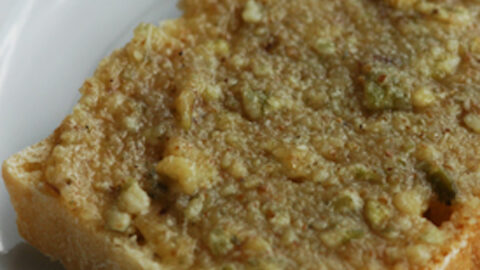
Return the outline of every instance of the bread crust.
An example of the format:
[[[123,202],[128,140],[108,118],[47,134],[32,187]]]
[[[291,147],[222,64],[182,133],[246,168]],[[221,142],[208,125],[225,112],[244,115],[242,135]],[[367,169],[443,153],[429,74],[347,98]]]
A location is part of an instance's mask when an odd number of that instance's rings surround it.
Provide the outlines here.
[[[52,136],[39,143],[28,148],[13,156],[3,163],[2,170],[3,177],[17,215],[17,223],[20,234],[32,245],[48,256],[53,260],[59,260],[68,270],[152,270],[169,269],[169,267],[162,266],[153,260],[139,248],[129,244],[124,240],[115,237],[101,228],[97,228],[78,218],[62,204],[61,197],[53,190],[47,186],[42,186],[41,180],[43,176],[42,166],[27,166],[31,164],[43,164],[54,146],[54,141]],[[434,266],[427,267],[426,269],[439,270],[471,270],[480,269],[480,225],[477,225],[474,230],[465,231],[463,236],[443,261]],[[24,168],[34,168],[32,171]]]
[[[456,255],[449,254],[450,258],[450,261],[446,263],[442,263],[442,265],[447,265],[439,267],[438,266],[439,270],[460,270],[464,269],[469,270],[475,270],[480,269],[480,231],[480,226],[477,225],[475,229],[467,233],[466,231],[467,237],[464,238],[464,244],[460,243],[458,251],[454,250],[451,252],[457,252]]]
[[[146,256],[141,250],[130,245],[106,232],[101,228],[96,228],[77,217],[62,204],[60,196],[53,191],[38,185],[43,173],[37,170],[29,172],[21,170],[27,163],[36,164],[44,162],[53,147],[53,141],[50,137],[45,140],[24,150],[5,161],[2,167],[2,174],[12,202],[17,214],[17,223],[19,231],[23,238],[53,260],[59,260],[68,270],[127,270],[144,269],[153,270],[166,269]]]

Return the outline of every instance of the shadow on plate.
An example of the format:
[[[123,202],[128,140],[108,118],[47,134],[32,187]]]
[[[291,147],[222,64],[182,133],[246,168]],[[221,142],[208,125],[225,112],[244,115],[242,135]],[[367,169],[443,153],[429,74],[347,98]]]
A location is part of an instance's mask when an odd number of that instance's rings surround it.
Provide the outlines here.
[[[0,255],[0,268],[3,270],[19,270],[23,269],[40,270],[65,270],[58,262],[53,262],[34,248],[29,245],[25,243],[21,243],[14,247],[9,253],[4,255]]]

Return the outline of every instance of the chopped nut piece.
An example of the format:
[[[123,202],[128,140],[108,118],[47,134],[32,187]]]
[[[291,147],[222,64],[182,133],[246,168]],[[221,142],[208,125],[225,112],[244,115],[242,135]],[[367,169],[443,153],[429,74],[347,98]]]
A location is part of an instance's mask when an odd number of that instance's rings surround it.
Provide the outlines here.
[[[261,237],[255,237],[248,239],[244,245],[243,248],[247,253],[256,254],[262,254],[271,253],[272,250],[270,244],[265,240]]]
[[[333,230],[325,232],[324,232],[320,234],[320,238],[324,244],[331,248],[333,248],[339,246],[342,242],[342,238],[341,234],[337,231]]]
[[[236,159],[236,161],[235,159],[231,165],[230,164],[229,171],[230,173],[234,178],[239,179],[245,178],[248,174],[248,169],[243,161]]]
[[[123,120],[124,125],[126,128],[128,130],[132,132],[136,132],[139,130],[140,126],[139,120],[136,116],[132,115],[132,116],[125,117]]]
[[[306,105],[314,109],[319,109],[323,107],[327,102],[328,96],[325,92],[319,90],[313,89],[305,91],[304,101]]]
[[[261,118],[263,114],[263,107],[265,100],[263,96],[259,92],[253,91],[249,89],[246,89],[241,93],[242,97],[242,103],[244,111],[247,116],[250,120],[257,120]]]
[[[228,133],[225,137],[225,142],[229,145],[235,148],[240,148],[244,139],[244,138],[238,135],[239,134]]]
[[[386,83],[378,83],[379,79],[378,76],[371,76],[364,84],[363,90],[364,94],[364,104],[367,109],[375,111],[375,110],[396,109],[408,109],[410,105],[407,94],[402,91],[401,89],[396,86]]]
[[[427,107],[434,103],[436,99],[436,98],[432,91],[428,88],[422,87],[415,91],[412,96],[412,103],[415,107],[422,108]]]
[[[133,55],[135,59],[135,60],[140,61],[142,61],[144,58],[143,54],[140,51],[136,50],[133,53]]]
[[[437,62],[435,68],[436,68],[437,76],[439,75],[437,74],[451,74],[456,70],[458,66],[461,61],[461,59],[458,55],[454,54],[448,54],[442,59]]]
[[[188,203],[187,207],[184,212],[185,216],[188,220],[194,221],[198,221],[200,217],[199,216],[203,208],[203,203],[204,199],[203,196],[199,196],[194,198]]]
[[[364,236],[365,232],[359,229],[353,229],[351,230],[346,230],[343,234],[343,243],[346,243],[354,239],[362,238]]]
[[[329,40],[321,38],[320,38],[316,40],[315,47],[314,47],[316,52],[321,55],[330,55],[335,54],[336,50],[336,48],[335,43]]]
[[[386,224],[386,223],[390,218],[392,213],[388,206],[376,200],[368,200],[366,204],[365,205],[364,212],[365,218],[372,229],[377,230],[381,230],[385,228]]]
[[[131,214],[144,214],[147,212],[150,205],[150,199],[147,194],[140,186],[137,181],[132,181],[131,183],[127,184],[127,186],[118,197],[118,207],[122,210],[127,212]]]
[[[256,76],[263,77],[270,75],[273,73],[273,69],[272,68],[269,64],[261,62],[254,62],[253,67],[253,72]]]
[[[144,137],[145,136],[147,143],[154,145],[155,145],[159,144],[162,140],[161,139],[165,133],[165,127],[161,125],[158,125],[145,130],[143,133]]]
[[[345,156],[344,154],[345,150],[345,146],[346,142],[343,138],[335,137],[326,137],[328,138],[317,140],[319,141],[314,141],[314,145],[317,151],[326,159],[335,162],[340,162],[344,160]]]
[[[193,111],[193,106],[195,98],[195,95],[193,91],[191,91],[185,90],[180,93],[175,102],[175,107],[182,127],[187,130],[189,129],[192,123]]]
[[[326,169],[319,169],[312,174],[312,179],[314,182],[318,182],[326,185],[333,184],[327,180],[331,179],[329,171]]]
[[[257,23],[261,21],[263,15],[262,8],[255,0],[248,0],[243,11],[242,16],[242,17],[245,22],[252,23]]]
[[[465,124],[473,131],[480,134],[480,115],[471,113],[465,116],[464,119]]]
[[[274,217],[270,219],[270,222],[274,225],[278,227],[283,227],[289,225],[291,220],[290,219],[290,215],[285,211],[277,211],[274,216]]]
[[[203,98],[208,101],[213,101],[217,100],[221,98],[223,93],[221,87],[217,85],[209,85],[211,86],[207,86],[205,90],[202,94]]]
[[[271,96],[266,100],[266,104],[268,112],[273,112],[278,110],[286,106],[287,102],[281,98],[279,97],[275,97]]]
[[[426,198],[425,198],[418,192],[413,190],[409,190],[396,194],[393,201],[394,205],[401,211],[407,214],[418,216],[420,216],[426,209],[428,207]]]
[[[282,236],[281,240],[283,244],[287,245],[291,244],[298,239],[296,234],[295,234],[294,230],[290,228],[291,229],[287,229],[282,235]]]
[[[183,192],[187,194],[192,194],[196,193],[199,188],[207,185],[208,179],[202,178],[199,174],[198,169],[195,163],[190,160],[186,158],[173,156],[168,156],[158,163],[156,169],[159,174],[165,175],[174,181],[173,186],[179,189]]]
[[[439,159],[440,155],[440,154],[435,148],[435,147],[429,144],[422,144],[417,147],[415,155],[418,160],[427,162],[429,163],[433,163],[434,161]]]
[[[162,217],[146,215],[135,218],[134,223],[141,233],[148,241],[149,245],[153,246],[155,254],[161,258],[163,262],[171,263],[175,265],[180,264],[184,268],[190,266],[194,260],[194,250],[196,246],[195,242],[189,237],[180,235],[177,231],[171,230],[176,224],[172,218],[163,216]]]
[[[247,177],[247,180],[246,178],[244,182],[243,180],[243,186],[248,189],[251,189],[256,188],[261,184],[262,180],[262,179],[256,176],[249,176],[251,177]]]
[[[220,163],[221,168],[226,169],[227,169],[232,165],[234,158],[234,157],[230,152],[226,152],[223,156]]]
[[[216,53],[221,56],[225,57],[226,56],[230,53],[230,46],[228,42],[224,40],[218,40],[214,43],[214,47],[215,53]]]
[[[449,23],[453,25],[465,25],[471,21],[471,17],[469,12],[466,8],[459,6],[451,6],[434,3],[432,3],[429,1],[421,1],[417,6],[417,10],[422,13],[426,15],[431,16],[432,18],[445,23]]]
[[[225,231],[220,229],[215,229],[209,234],[208,243],[210,250],[215,256],[224,255],[231,251],[234,247],[234,245],[232,241],[233,236]]]
[[[106,217],[107,227],[111,230],[119,232],[125,232],[130,225],[131,221],[131,217],[128,213],[122,212],[117,209],[112,209],[110,210],[109,210]]]
[[[243,56],[237,54],[230,58],[231,63],[235,68],[239,69],[244,67],[248,62]]]
[[[455,183],[445,169],[433,165],[431,164],[425,163],[420,165],[421,169],[426,173],[427,179],[435,193],[437,194],[439,200],[444,203],[448,205],[452,204],[456,197],[457,189]]]
[[[156,169],[157,173],[167,177],[167,184],[171,186],[173,190],[182,192],[191,195],[197,192],[201,188],[207,188],[218,181],[218,172],[215,166],[210,161],[209,157],[203,153],[194,145],[181,137],[170,138],[165,147],[164,154],[165,157],[157,164]]]
[[[273,150],[273,155],[281,162],[284,167],[285,172],[290,178],[299,179],[304,178],[309,175],[309,171],[308,166],[313,162],[312,155],[306,147],[300,146],[283,146]]]
[[[432,187],[433,191],[435,192],[438,197],[439,201],[448,205],[451,205],[455,199],[457,191],[455,183],[451,177],[445,169],[434,164],[434,163],[427,161],[422,162],[417,166],[426,173],[426,178]]]
[[[377,183],[381,182],[382,178],[380,174],[374,170],[369,168],[368,168],[362,164],[358,164],[353,167],[353,171],[355,178],[359,180],[373,182],[373,183]]]
[[[331,248],[334,248],[347,243],[354,239],[360,238],[363,237],[364,233],[362,230],[350,229],[334,229],[322,233],[320,236],[321,239],[324,244]]]
[[[343,196],[341,197],[336,199],[333,204],[334,206],[334,208],[337,212],[344,213],[348,212],[354,209],[354,204],[352,198],[348,196]]]
[[[356,192],[348,191],[344,192],[334,199],[333,204],[335,210],[341,213],[348,213],[350,212],[359,210],[363,206],[363,202],[362,200]]]

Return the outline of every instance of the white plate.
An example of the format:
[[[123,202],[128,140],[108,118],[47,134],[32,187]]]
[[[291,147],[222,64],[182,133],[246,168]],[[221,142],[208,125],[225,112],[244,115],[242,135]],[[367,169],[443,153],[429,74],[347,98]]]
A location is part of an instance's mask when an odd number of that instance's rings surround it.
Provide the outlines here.
[[[179,12],[176,8],[176,0],[79,0],[75,1],[55,0],[0,0],[0,163],[12,154],[48,136],[72,108],[79,96],[78,89],[86,77],[91,76],[98,62],[116,48],[122,47],[131,37],[133,29],[141,22],[150,22],[157,23],[161,20],[178,16]],[[15,224],[15,216],[2,181],[0,181],[0,236],[0,253],[5,253],[21,242]],[[50,264],[41,256],[33,254],[34,250],[26,245],[22,244],[6,255],[0,255],[0,269],[62,269],[54,264]]]

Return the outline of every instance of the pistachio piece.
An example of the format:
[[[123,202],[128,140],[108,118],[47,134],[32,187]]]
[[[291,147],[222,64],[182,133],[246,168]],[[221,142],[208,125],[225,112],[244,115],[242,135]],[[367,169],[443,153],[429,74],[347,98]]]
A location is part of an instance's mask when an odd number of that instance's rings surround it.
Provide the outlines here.
[[[372,229],[376,230],[380,230],[384,229],[385,226],[387,221],[390,217],[391,216],[391,212],[389,208],[384,204],[377,200],[368,200],[365,206],[364,210],[364,214],[365,218]]]
[[[456,196],[456,187],[452,179],[445,170],[438,168],[427,174],[427,179],[431,184],[433,189],[438,196],[440,201],[444,202],[448,205],[451,205]]]
[[[322,38],[320,38],[315,42],[315,46],[314,48],[317,53],[321,55],[331,55],[335,54],[336,50],[336,46],[334,42],[330,40]]]
[[[411,102],[408,96],[395,82],[395,80],[389,78],[387,74],[381,73],[368,72],[368,73],[363,79],[363,101],[364,105],[368,110],[375,111],[386,110],[390,109],[395,110],[403,110],[411,108]]]
[[[325,245],[331,248],[334,248],[339,246],[343,244],[346,244],[352,240],[360,238],[364,236],[364,232],[362,230],[358,229],[332,229],[334,230],[329,230],[322,233],[321,232],[320,238]]]
[[[445,169],[437,166],[433,166],[432,164],[428,163],[423,163],[419,166],[426,174],[426,178],[432,187],[433,191],[437,194],[439,201],[448,205],[451,205],[454,200],[456,196],[457,190],[456,186],[452,178]]]
[[[256,120],[260,119],[263,115],[264,111],[263,112],[263,107],[265,99],[263,95],[260,92],[251,90],[249,89],[245,89],[245,90],[241,92],[242,103],[244,111],[247,117],[251,120]]]
[[[364,104],[366,108],[373,111],[389,109],[405,109],[409,107],[409,101],[406,94],[404,93],[398,88],[394,86],[383,86],[372,80],[371,81],[367,81],[364,87]]]
[[[356,164],[353,168],[354,177],[359,180],[377,183],[381,182],[382,178],[380,174],[376,171],[361,164],[357,165]]]
[[[219,255],[223,255],[227,254],[230,250],[232,250],[234,246],[231,235],[225,231],[220,229],[214,229],[209,235],[208,241],[208,245],[212,253],[217,256]]]

